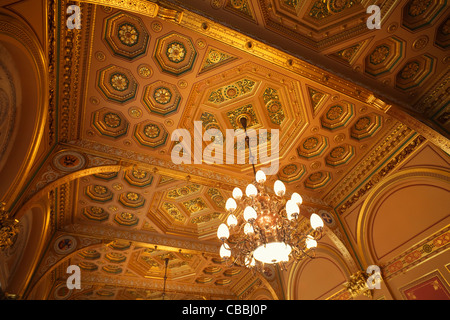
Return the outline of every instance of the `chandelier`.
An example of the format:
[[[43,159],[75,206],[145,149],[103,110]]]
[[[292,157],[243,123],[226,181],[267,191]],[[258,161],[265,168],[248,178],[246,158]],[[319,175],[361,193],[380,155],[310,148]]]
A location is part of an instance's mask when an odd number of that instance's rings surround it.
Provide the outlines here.
[[[299,260],[305,257],[315,258],[315,249],[323,234],[323,220],[314,212],[310,217],[310,228],[307,233],[302,230],[300,215],[300,208],[302,204],[302,197],[295,191],[288,200],[286,196],[286,188],[282,181],[276,180],[273,186],[273,192],[266,184],[266,174],[261,170],[256,172],[253,164],[254,181],[245,187],[245,195],[239,187],[234,188],[232,195],[226,202],[225,207],[228,213],[227,224],[223,223],[218,227],[217,236],[222,242],[220,249],[220,257],[235,264],[262,271],[264,264],[277,264],[286,271],[285,263],[292,258]],[[243,215],[236,217],[237,212],[243,210]],[[244,129],[246,129],[246,121],[242,121]],[[248,134],[246,140],[248,145]],[[241,210],[237,210],[239,206]]]

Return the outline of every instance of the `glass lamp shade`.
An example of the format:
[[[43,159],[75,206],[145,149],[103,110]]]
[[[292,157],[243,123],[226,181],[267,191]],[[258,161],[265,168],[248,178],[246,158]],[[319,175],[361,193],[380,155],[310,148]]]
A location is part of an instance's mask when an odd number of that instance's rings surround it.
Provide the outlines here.
[[[226,202],[225,207],[227,211],[233,212],[237,207],[236,201],[232,198],[228,198],[228,200]]]
[[[243,194],[240,188],[236,187],[233,190],[232,194],[233,198],[237,200],[241,199],[241,198]]]
[[[274,192],[279,196],[283,196],[285,194],[286,188],[282,181],[278,180],[276,180],[274,184]]]
[[[249,221],[250,220],[255,219],[257,218],[257,214],[255,210],[252,207],[248,206],[244,209],[244,217],[245,221]]]
[[[260,183],[264,183],[266,181],[266,177],[265,173],[261,170],[258,170],[255,177],[257,182]]]
[[[249,184],[246,188],[246,194],[248,197],[252,197],[256,196],[258,192],[256,187],[252,184]]]
[[[227,223],[229,227],[233,227],[237,225],[237,219],[235,215],[231,214],[230,214],[227,219]]]
[[[307,249],[309,249],[317,247],[317,241],[312,238],[311,236],[307,236],[306,241],[306,245]]]
[[[254,232],[254,230],[251,224],[250,223],[246,223],[244,226],[244,232],[246,235],[253,234]]]
[[[229,235],[230,235],[229,230],[226,224],[222,223],[219,227],[217,231],[217,236],[220,240],[224,239],[228,239]]]
[[[314,213],[313,213],[310,218],[310,222],[311,226],[314,230],[320,227],[323,227],[324,225],[323,221],[320,217],[320,216]]]
[[[220,248],[220,254],[221,258],[225,258],[224,259],[231,257],[231,251],[228,247],[227,249],[228,246],[225,246],[225,242]]]
[[[295,216],[295,214],[299,215],[299,208],[297,204],[292,200],[288,200],[286,203],[286,213],[289,220],[292,220]]]
[[[253,253],[254,258],[259,261],[270,264],[286,261],[285,262],[289,261],[289,255],[292,249],[290,245],[286,244],[283,242],[272,242],[258,246]]]
[[[294,201],[299,207],[302,203],[302,197],[296,192],[294,192],[291,196],[291,200]]]

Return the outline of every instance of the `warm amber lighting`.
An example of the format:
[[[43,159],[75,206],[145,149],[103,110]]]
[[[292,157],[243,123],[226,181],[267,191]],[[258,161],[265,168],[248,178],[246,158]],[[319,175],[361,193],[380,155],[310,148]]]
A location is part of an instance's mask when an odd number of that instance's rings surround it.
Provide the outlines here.
[[[289,199],[285,199],[286,187],[280,180],[275,181],[273,192],[263,185],[267,178],[261,170],[255,174],[255,183],[247,185],[244,196],[239,188],[233,189],[233,198],[229,198],[226,203],[226,209],[230,213],[227,219],[228,228],[226,224],[221,224],[218,229],[218,237],[223,243],[220,251],[221,257],[235,264],[253,268],[261,268],[264,263],[279,264],[284,268],[283,263],[288,262],[291,258],[300,259],[306,256],[313,257],[314,251],[317,246],[317,240],[321,238],[322,234],[323,220],[316,214],[311,214],[310,223],[313,230],[308,234],[302,233],[300,224],[303,219],[300,208],[303,201],[301,196],[297,193],[293,193]],[[227,241],[232,233],[231,241]]]

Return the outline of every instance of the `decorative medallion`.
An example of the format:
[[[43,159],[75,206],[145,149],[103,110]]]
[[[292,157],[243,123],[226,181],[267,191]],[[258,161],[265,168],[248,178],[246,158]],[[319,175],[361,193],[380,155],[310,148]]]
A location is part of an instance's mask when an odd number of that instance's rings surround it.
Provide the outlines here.
[[[130,71],[121,67],[111,65],[99,71],[98,78],[98,87],[105,97],[109,100],[121,103],[125,102],[134,98],[135,97],[138,85],[135,79]]]
[[[320,91],[319,90],[314,88],[308,87],[308,93],[310,100],[311,106],[312,104],[313,115],[316,116],[316,115],[328,97],[328,94],[325,93]]]
[[[99,202],[107,202],[113,199],[113,193],[106,186],[100,185],[90,185],[85,188],[85,195],[89,197],[91,200]]]
[[[396,79],[396,87],[403,90],[408,90],[416,87],[422,84],[430,75],[434,69],[435,59],[427,54],[425,54],[408,60],[397,74]]]
[[[208,208],[204,201],[200,198],[196,198],[194,199],[182,202],[183,205],[190,214],[193,214],[203,210],[208,209]]]
[[[199,72],[199,74],[215,69],[228,63],[236,60],[239,58],[215,48],[208,48],[210,49],[206,52],[205,57],[202,63],[202,66]]]
[[[277,90],[274,89],[269,87],[264,91],[263,95],[263,99],[266,105],[266,108],[268,112],[269,119],[270,119],[272,123],[279,125],[281,125],[281,124],[285,118],[285,117],[282,105],[280,101],[279,96]]]
[[[382,125],[382,119],[380,115],[373,113],[371,113],[358,118],[350,130],[351,137],[355,139],[360,140],[371,137],[377,132],[379,131]]]
[[[319,171],[311,174],[308,176],[304,183],[305,187],[309,189],[313,189],[313,190],[321,188],[327,185],[331,180],[331,174],[328,172]]]
[[[354,147],[348,144],[344,144],[333,148],[326,157],[325,160],[328,166],[329,165],[335,167],[340,165],[347,164],[353,157],[355,153],[355,151]]]
[[[152,68],[148,65],[146,64],[139,65],[137,70],[139,75],[143,78],[150,78],[152,76],[153,72]]]
[[[157,148],[163,146],[166,142],[168,137],[168,133],[162,124],[151,121],[145,121],[136,125],[134,132],[134,137],[139,144],[152,148]]]
[[[126,192],[119,195],[119,201],[123,206],[131,208],[137,208],[141,207],[145,204],[145,200],[143,196],[141,194],[134,192]]]
[[[132,46],[136,44],[138,40],[139,34],[135,26],[129,23],[125,23],[119,26],[118,36],[121,43],[126,45],[128,46]]]
[[[142,187],[147,187],[152,184],[153,179],[153,175],[151,174],[147,171],[141,169],[135,168],[134,169],[130,169],[125,171],[124,176],[124,180],[128,182],[131,186]]]
[[[110,252],[106,254],[105,255],[105,259],[109,261],[109,262],[116,263],[121,263],[125,261],[126,260],[126,256],[120,253],[116,252]]]
[[[230,123],[235,130],[238,129],[242,129],[242,124],[241,126],[240,119],[243,117],[247,118],[247,128],[251,128],[256,126],[259,125],[259,122],[255,112],[252,104],[247,104],[247,105],[240,107],[226,113]]]
[[[90,220],[99,221],[103,221],[108,220],[109,216],[109,215],[103,208],[96,206],[90,206],[92,207],[87,207],[83,208],[82,214],[88,219]]]
[[[334,227],[335,225],[335,220],[333,217],[333,215],[325,210],[320,210],[318,213],[319,215],[327,226],[330,227]]]
[[[257,82],[253,80],[247,78],[243,78],[234,82],[218,88],[214,89],[209,93],[208,97],[208,101],[214,105],[220,105],[230,100],[233,100],[240,97],[247,96],[253,93],[257,86]]]
[[[77,241],[73,236],[65,235],[56,239],[53,247],[56,253],[66,255],[72,252],[76,249],[77,245]]]
[[[201,187],[199,184],[188,184],[188,185],[177,188],[167,190],[166,197],[169,199],[176,199],[188,196],[194,194],[198,193]]]
[[[114,222],[115,222],[121,226],[126,226],[128,227],[138,225],[136,224],[140,221],[134,213],[126,212],[120,212],[122,213],[117,213],[114,217]]]
[[[171,33],[158,39],[156,43],[156,48],[154,56],[157,63],[161,68],[162,71],[176,76],[183,74],[192,70],[197,54],[193,44],[189,37],[175,33]]]
[[[374,48],[370,52],[370,54],[366,57],[365,62],[365,72],[373,76],[378,76],[390,72],[394,68],[404,55],[404,42],[398,38],[394,37],[391,37],[377,42]]]
[[[321,155],[323,151],[327,148],[328,144],[328,140],[327,137],[320,135],[314,135],[304,139],[300,144],[297,150],[298,155],[304,158],[310,158],[315,157]]]
[[[185,221],[185,217],[180,211],[174,204],[168,202],[164,202],[162,205],[162,209],[167,213],[175,220],[179,222],[183,222]]]
[[[56,154],[53,159],[52,163],[55,168],[64,172],[72,172],[80,170],[85,167],[86,161],[84,156],[77,152],[73,151],[61,151]]]
[[[162,81],[157,81],[145,87],[143,97],[143,103],[148,109],[151,113],[155,113],[164,116],[177,112],[179,106],[182,98],[176,86],[166,82]]]
[[[224,209],[225,207],[225,200],[221,192],[216,188],[209,188],[207,192],[208,197],[209,197],[214,204],[220,209]]]
[[[302,178],[306,171],[305,166],[301,164],[297,163],[289,163],[291,164],[286,165],[280,169],[277,176],[279,180],[288,183],[292,182],[297,181]]]
[[[346,101],[342,101],[337,104],[331,105],[325,113],[321,117],[321,123],[324,128],[331,130],[335,130],[340,128],[346,125],[353,116],[354,112],[354,105]]]
[[[113,54],[127,59],[128,60],[133,60],[145,54],[147,49],[150,36],[145,26],[140,18],[126,13],[120,12],[107,18],[106,17],[104,28],[104,40]]]
[[[93,249],[85,249],[78,253],[79,256],[84,259],[91,260],[96,260],[100,258],[101,256],[101,255],[97,250]]]
[[[403,21],[402,19],[403,26],[412,31],[414,31],[429,25],[433,23],[442,11],[448,5],[446,1],[420,0],[411,0],[403,7]]]
[[[118,138],[123,136],[128,132],[129,123],[124,115],[120,112],[105,108],[101,108],[103,109],[98,110],[93,113],[93,126],[101,135],[114,138]]]

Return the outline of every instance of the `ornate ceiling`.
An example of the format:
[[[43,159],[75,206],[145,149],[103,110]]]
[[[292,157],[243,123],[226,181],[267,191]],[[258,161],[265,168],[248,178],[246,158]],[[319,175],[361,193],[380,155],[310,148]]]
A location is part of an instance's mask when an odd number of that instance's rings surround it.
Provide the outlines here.
[[[48,299],[162,299],[164,259],[168,257],[167,299],[208,299],[243,298],[256,288],[265,288],[274,298],[281,297],[282,291],[274,270],[268,268],[264,275],[254,274],[245,269],[226,266],[218,256],[217,226],[227,218],[223,205],[233,189],[251,181],[253,173],[250,164],[173,164],[170,153],[178,143],[170,138],[175,129],[186,129],[194,138],[197,120],[204,129],[239,129],[241,117],[246,117],[251,129],[279,129],[279,170],[268,181],[283,180],[289,192],[297,192],[304,196],[303,216],[319,211],[330,229],[339,228],[335,223],[353,200],[354,194],[372,172],[408,145],[420,144],[423,140],[417,133],[448,137],[449,13],[447,1],[378,1],[382,14],[382,30],[369,30],[366,25],[368,1],[337,1],[263,0],[159,1],[136,1],[132,3],[111,0],[81,1],[82,25],[80,30],[67,28],[65,12],[68,2],[61,0],[48,3],[49,101],[49,117],[43,149],[33,175],[16,206],[48,197],[52,210],[51,230],[52,240],[31,283],[30,289],[46,281],[50,284]],[[65,286],[65,268],[71,264],[79,265],[83,273],[83,290],[72,294]],[[410,114],[435,129],[431,133],[413,119]],[[271,135],[259,144],[271,149]],[[243,146],[236,143],[233,150],[239,151]],[[204,141],[203,150],[210,144]],[[259,162],[256,167],[267,167]]]

